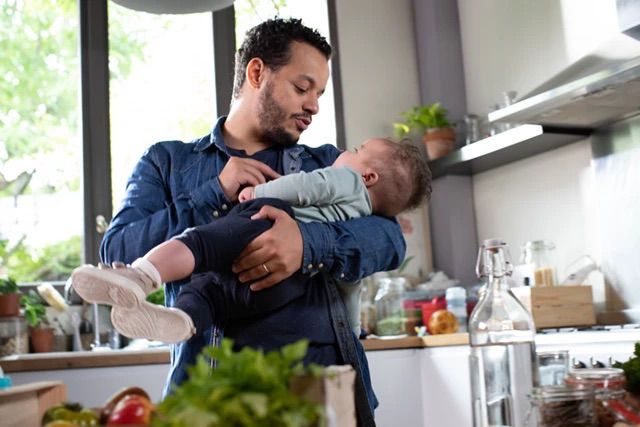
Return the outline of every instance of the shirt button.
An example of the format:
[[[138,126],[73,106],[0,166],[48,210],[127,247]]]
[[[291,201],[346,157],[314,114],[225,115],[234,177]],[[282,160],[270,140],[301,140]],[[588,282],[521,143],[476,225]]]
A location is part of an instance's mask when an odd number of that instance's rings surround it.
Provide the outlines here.
[[[213,213],[213,217],[217,217],[216,218],[219,216],[219,212],[216,210],[214,210]]]
[[[224,204],[221,206],[222,210],[225,210],[226,211],[228,207],[226,204]]]
[[[313,267],[313,265],[312,264],[308,264],[307,266],[307,270],[311,270]]]
[[[324,266],[324,264],[323,263],[319,263],[318,265],[318,269],[322,269]]]

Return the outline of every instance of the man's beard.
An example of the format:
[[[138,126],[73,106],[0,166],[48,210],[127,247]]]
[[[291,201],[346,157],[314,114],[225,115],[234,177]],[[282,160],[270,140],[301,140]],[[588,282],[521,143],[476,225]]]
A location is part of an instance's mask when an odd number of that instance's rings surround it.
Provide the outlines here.
[[[283,126],[284,121],[288,118],[286,112],[277,102],[273,97],[273,83],[268,82],[263,95],[260,100],[259,113],[258,113],[260,125],[262,130],[261,139],[271,144],[289,147],[296,144],[298,139],[285,130]]]

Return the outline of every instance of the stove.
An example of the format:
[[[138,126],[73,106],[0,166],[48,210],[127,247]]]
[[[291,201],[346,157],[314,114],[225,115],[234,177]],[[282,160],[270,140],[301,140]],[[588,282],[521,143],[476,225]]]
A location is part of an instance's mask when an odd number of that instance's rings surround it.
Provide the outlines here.
[[[568,350],[572,368],[610,367],[614,362],[625,362],[634,354],[635,343],[640,341],[640,324],[625,324],[621,325],[598,325],[590,327],[572,328],[561,328],[541,329],[536,336],[536,352],[560,350]]]

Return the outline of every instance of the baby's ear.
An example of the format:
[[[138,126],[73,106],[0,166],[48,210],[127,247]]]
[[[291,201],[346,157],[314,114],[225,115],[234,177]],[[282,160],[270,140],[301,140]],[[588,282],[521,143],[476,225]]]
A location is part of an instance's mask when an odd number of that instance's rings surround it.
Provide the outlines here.
[[[372,169],[367,169],[362,175],[363,180],[367,188],[377,183],[379,176],[377,172],[376,172]]]

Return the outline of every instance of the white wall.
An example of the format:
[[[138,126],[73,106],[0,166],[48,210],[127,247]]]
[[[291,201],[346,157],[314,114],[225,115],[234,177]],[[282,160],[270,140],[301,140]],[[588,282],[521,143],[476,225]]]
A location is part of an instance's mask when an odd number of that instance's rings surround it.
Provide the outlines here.
[[[491,105],[500,102],[502,90],[515,90],[521,95],[531,91],[617,33],[615,0],[484,0],[480,2],[469,0],[458,0],[464,60],[468,110],[486,115]],[[543,238],[551,240],[557,244],[556,257],[560,279],[564,276],[569,263],[585,253],[598,256],[597,244],[594,240],[593,196],[595,192],[589,141],[585,140],[568,146],[473,176],[473,184],[478,240],[498,235],[503,238],[512,246],[512,257],[518,259],[520,246],[527,241]]]
[[[377,136],[393,136],[392,122],[399,120],[397,115],[420,102],[419,81],[412,4],[411,0],[351,0],[336,2],[340,66],[342,79],[346,142],[348,148],[356,147],[369,138]],[[408,245],[407,256],[416,256],[407,269],[408,274],[416,274],[421,270],[426,273],[432,269],[427,210],[422,208],[416,211],[401,216],[402,221],[412,231],[404,234]]]
[[[468,111],[486,115],[491,105],[501,102],[502,91],[516,90],[521,97],[613,36],[618,33],[615,0],[458,0]]]

